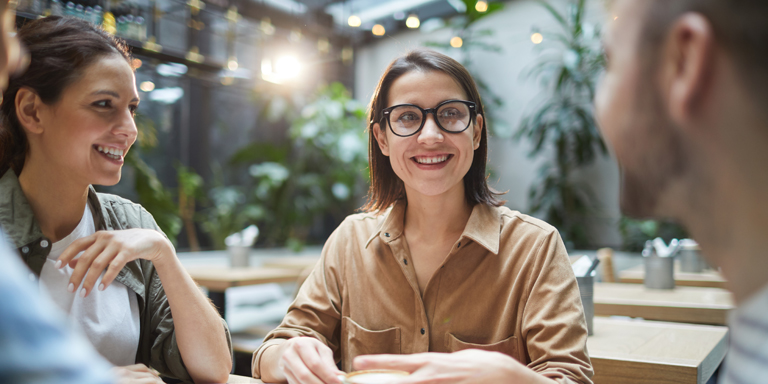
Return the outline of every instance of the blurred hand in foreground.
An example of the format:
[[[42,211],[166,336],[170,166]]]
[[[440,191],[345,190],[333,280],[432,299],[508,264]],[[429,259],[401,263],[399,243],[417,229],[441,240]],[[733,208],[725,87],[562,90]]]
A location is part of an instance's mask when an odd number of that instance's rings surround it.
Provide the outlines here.
[[[113,372],[117,380],[117,384],[162,384],[164,383],[156,371],[143,364],[136,364],[134,365],[113,368]]]
[[[442,384],[517,383],[552,383],[552,381],[538,374],[507,355],[501,353],[470,349],[452,353],[425,353],[409,355],[377,355],[359,356],[355,358],[353,365],[356,370],[381,369],[390,369],[406,371],[412,374],[406,378],[397,384],[417,384],[438,383]]]

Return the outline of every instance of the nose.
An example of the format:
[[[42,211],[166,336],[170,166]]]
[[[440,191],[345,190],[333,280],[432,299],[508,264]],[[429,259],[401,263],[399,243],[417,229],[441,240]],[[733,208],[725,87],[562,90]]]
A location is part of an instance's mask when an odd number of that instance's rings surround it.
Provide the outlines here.
[[[113,129],[113,133],[119,136],[125,136],[128,141],[129,146],[134,143],[138,135],[138,131],[133,114],[130,110],[126,109],[124,113],[120,114],[119,121],[117,121]]]
[[[438,126],[435,119],[433,114],[430,113],[426,115],[426,120],[422,129],[418,134],[418,142],[421,144],[429,145],[442,142],[444,139],[442,130]]]

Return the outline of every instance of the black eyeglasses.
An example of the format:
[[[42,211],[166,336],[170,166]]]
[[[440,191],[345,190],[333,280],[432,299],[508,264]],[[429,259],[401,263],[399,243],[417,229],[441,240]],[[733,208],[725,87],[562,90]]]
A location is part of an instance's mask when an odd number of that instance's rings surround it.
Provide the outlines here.
[[[383,115],[387,122],[392,132],[396,135],[402,137],[406,137],[414,135],[422,129],[426,120],[427,114],[432,113],[439,128],[448,133],[459,133],[464,131],[470,126],[476,112],[476,103],[470,101],[458,100],[448,100],[441,103],[434,108],[424,109],[416,105],[410,104],[402,104],[389,107],[382,110]]]

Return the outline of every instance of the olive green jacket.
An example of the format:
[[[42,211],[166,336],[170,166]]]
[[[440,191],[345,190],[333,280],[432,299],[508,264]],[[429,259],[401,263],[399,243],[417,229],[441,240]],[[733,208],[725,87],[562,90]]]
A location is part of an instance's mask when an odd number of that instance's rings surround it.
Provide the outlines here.
[[[136,363],[142,363],[155,369],[162,375],[188,382],[192,382],[177,346],[171,309],[162,285],[153,265],[150,261],[140,259],[127,263],[115,279],[137,293],[140,316],[140,338],[136,358]],[[44,237],[13,170],[8,170],[0,179],[0,224],[11,242],[16,246],[23,260],[38,277],[51,248],[51,241]],[[117,230],[135,228],[153,229],[162,232],[151,215],[141,206],[115,195],[98,193],[91,187],[88,194],[88,201],[92,209],[97,230]],[[223,319],[224,326],[231,353],[231,339],[226,324]]]

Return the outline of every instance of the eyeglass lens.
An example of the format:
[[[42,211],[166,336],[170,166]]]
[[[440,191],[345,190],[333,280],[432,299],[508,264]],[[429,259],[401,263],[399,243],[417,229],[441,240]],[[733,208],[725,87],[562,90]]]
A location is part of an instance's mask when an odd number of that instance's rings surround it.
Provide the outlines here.
[[[436,120],[439,126],[448,131],[455,132],[460,132],[466,129],[470,123],[471,116],[469,107],[465,103],[459,102],[452,102],[440,106],[436,113]],[[408,135],[412,134],[420,128],[425,117],[421,109],[414,106],[398,106],[391,111],[389,117],[390,126],[398,135]]]

